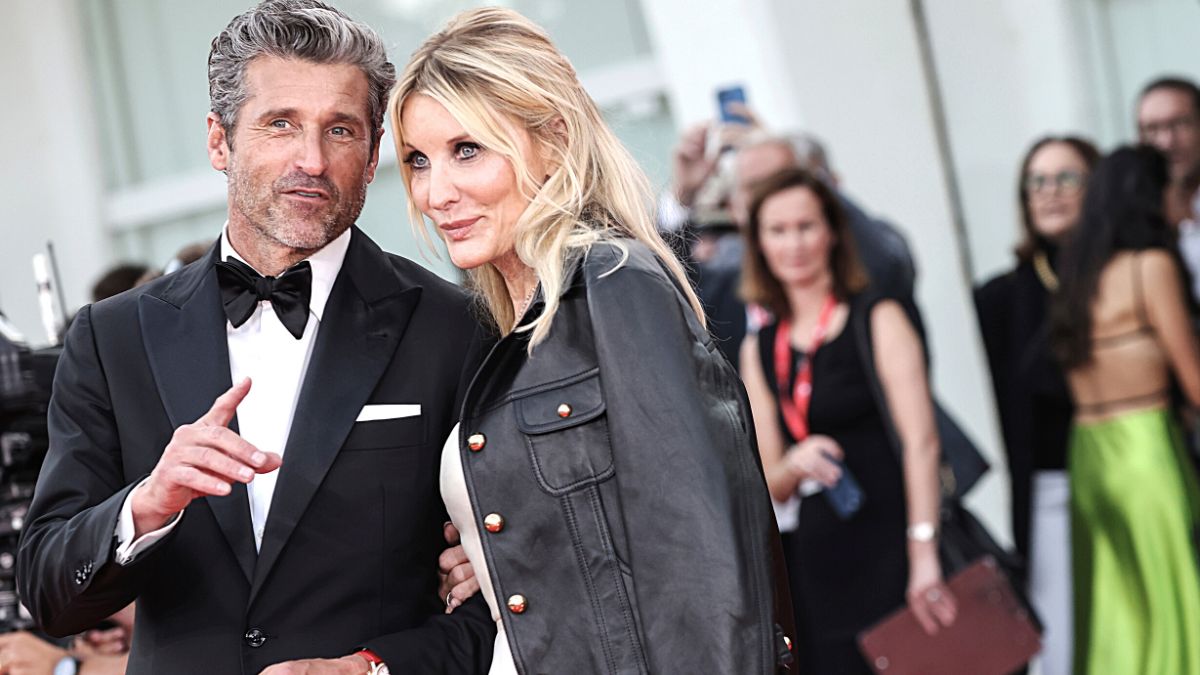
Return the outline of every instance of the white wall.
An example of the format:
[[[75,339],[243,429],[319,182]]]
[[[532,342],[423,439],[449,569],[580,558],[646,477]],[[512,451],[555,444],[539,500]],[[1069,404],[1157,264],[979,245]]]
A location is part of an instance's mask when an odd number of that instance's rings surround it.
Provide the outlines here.
[[[0,128],[6,129],[5,162],[0,163],[0,184],[3,188],[0,217],[0,308],[34,344],[46,342],[37,308],[31,263],[32,254],[43,250],[47,240],[53,240],[67,297],[83,299],[100,268],[110,263],[108,238],[101,224],[101,170],[89,112],[91,100],[82,60],[81,35],[71,0],[11,0],[5,3],[5,18],[0,24],[0,89],[5,92],[5,105],[0,106]]]
[[[782,49],[785,37],[770,28],[775,15],[775,4],[770,0],[750,0],[708,3],[701,9],[692,0],[643,0],[642,4],[649,33],[667,89],[667,94],[673,113],[681,128],[714,117],[717,111],[715,92],[718,87],[739,84],[744,85],[750,105],[767,120],[798,119],[802,113]]]
[[[1019,234],[1017,179],[1021,157],[1035,138],[1075,131],[1091,137],[1106,107],[1099,105],[1097,91],[1089,81],[1081,30],[1077,30],[1069,6],[1081,4],[1070,0],[1007,0],[985,3],[963,3],[952,0],[930,0],[926,4],[934,53],[943,90],[955,164],[962,192],[975,279],[985,279],[1013,265],[1012,247]]]

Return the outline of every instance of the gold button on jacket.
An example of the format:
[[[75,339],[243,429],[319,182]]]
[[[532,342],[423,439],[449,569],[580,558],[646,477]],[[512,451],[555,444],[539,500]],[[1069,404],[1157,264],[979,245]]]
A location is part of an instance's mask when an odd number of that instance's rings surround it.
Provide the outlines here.
[[[469,449],[474,452],[478,452],[482,450],[486,444],[486,437],[482,434],[477,433],[469,436],[467,440]]]
[[[484,528],[490,533],[498,533],[505,527],[505,519],[499,513],[491,513],[484,517]]]
[[[507,605],[511,612],[515,614],[521,614],[525,612],[527,608],[527,602],[525,596],[518,594],[516,594],[509,597]]]

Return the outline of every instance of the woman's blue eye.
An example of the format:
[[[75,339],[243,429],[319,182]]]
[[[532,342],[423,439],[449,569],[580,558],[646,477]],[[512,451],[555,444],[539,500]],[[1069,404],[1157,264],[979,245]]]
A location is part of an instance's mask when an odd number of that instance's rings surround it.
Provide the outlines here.
[[[470,159],[478,155],[481,149],[476,143],[460,143],[456,149],[460,158],[465,159]]]
[[[414,169],[422,169],[427,167],[428,163],[428,159],[422,154],[417,152],[412,152],[403,161]]]

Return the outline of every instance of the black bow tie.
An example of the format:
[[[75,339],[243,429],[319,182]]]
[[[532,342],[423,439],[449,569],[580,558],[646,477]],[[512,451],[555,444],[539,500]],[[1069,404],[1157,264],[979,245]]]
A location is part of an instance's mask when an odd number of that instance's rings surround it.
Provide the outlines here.
[[[225,262],[216,262],[216,268],[224,309],[229,320],[235,328],[245,323],[253,313],[259,301],[270,301],[276,314],[283,325],[297,340],[301,339],[307,323],[311,293],[312,273],[309,261],[303,261],[290,268],[278,277],[263,277],[248,265],[230,256]]]

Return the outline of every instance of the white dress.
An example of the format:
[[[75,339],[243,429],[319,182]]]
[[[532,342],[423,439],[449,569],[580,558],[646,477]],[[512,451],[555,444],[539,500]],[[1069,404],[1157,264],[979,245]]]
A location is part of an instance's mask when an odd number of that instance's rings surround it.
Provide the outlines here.
[[[464,476],[458,444],[459,426],[455,425],[443,447],[440,472],[440,490],[447,512],[460,534],[462,544],[480,585],[480,591],[487,603],[497,627],[497,635],[489,675],[518,675],[511,653],[483,552],[480,534],[476,524]]]

